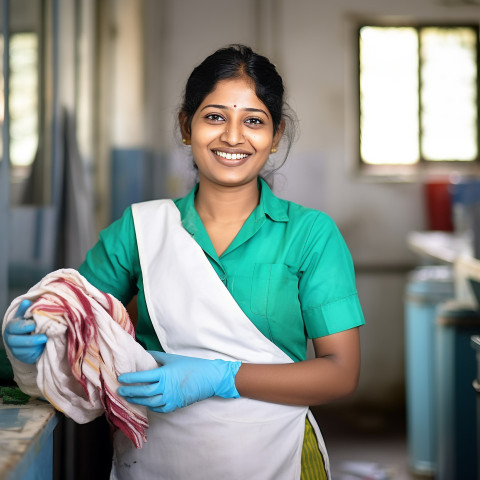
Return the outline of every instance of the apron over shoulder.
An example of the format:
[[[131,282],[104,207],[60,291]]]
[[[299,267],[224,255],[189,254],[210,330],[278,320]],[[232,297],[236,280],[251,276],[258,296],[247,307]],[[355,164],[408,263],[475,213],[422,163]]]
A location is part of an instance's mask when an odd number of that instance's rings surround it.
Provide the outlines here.
[[[133,449],[121,432],[116,433],[114,439],[114,458],[111,478],[122,480],[145,480],[154,478],[168,480],[202,479],[257,480],[299,480],[301,472],[301,458],[306,416],[309,411],[308,407],[281,405],[246,398],[228,399],[213,397],[167,414],[149,412],[149,428],[147,432],[147,443],[140,449]],[[292,363],[291,359],[257,329],[237,304],[210,264],[201,248],[183,227],[178,209],[171,200],[159,200],[132,205],[132,209],[149,314],[160,342],[166,352],[209,359],[233,360],[248,363]],[[328,473],[328,459],[323,439],[312,415],[308,417],[313,424]]]

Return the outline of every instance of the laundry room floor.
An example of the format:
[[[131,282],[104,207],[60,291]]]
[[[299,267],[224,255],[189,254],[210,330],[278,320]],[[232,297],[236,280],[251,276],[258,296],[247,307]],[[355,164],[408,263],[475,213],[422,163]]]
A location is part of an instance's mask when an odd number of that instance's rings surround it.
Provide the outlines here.
[[[409,480],[428,479],[429,477],[414,475],[409,471],[405,414],[401,412],[377,412],[357,410],[353,411],[347,407],[333,407],[316,407],[313,412],[320,426],[329,454],[333,480]]]

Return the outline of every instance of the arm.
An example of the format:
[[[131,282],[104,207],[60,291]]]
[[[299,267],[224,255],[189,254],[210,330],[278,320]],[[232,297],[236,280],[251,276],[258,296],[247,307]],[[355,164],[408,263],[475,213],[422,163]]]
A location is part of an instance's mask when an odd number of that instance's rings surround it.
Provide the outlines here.
[[[354,391],[358,382],[360,366],[360,345],[358,328],[354,328],[320,338],[313,339],[316,358],[291,364],[275,365],[242,364],[235,378],[235,385],[241,396],[277,403],[303,405],[315,405],[327,403],[351,395]]]
[[[161,367],[151,370],[122,374],[118,380],[125,385],[118,388],[118,393],[132,403],[144,405],[157,412],[166,413],[216,395],[226,398],[234,398],[242,396],[274,403],[301,405],[312,405],[326,403],[353,393],[358,381],[360,357],[358,329],[356,328],[314,340],[316,359],[290,364],[263,365],[217,360],[210,360],[150,351]]]

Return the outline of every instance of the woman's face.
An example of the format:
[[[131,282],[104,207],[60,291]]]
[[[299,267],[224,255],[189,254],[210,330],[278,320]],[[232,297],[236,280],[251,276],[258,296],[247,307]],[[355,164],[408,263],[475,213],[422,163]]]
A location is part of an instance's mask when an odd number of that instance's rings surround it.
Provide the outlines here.
[[[184,136],[190,141],[194,160],[198,168],[200,182],[209,182],[223,186],[239,186],[255,181],[266,162],[273,146],[276,148],[281,137],[281,131],[274,136],[271,114],[256,94],[252,82],[245,78],[220,80],[215,88],[203,101],[192,118],[189,136],[183,127]]]

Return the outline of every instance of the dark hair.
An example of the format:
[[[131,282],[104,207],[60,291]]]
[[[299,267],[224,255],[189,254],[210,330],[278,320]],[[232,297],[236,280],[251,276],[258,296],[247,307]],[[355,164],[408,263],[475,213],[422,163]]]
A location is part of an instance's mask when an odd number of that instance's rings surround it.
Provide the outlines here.
[[[207,95],[213,91],[219,81],[227,79],[247,77],[253,81],[257,97],[263,102],[268,109],[272,117],[274,135],[278,130],[285,120],[285,129],[284,136],[287,140],[287,150],[284,159],[287,155],[294,138],[295,126],[295,117],[285,101],[285,90],[283,81],[276,68],[265,56],[255,53],[250,47],[239,44],[233,44],[216,51],[195,67],[187,81],[180,110],[186,116],[185,120],[189,127],[196,111]]]

